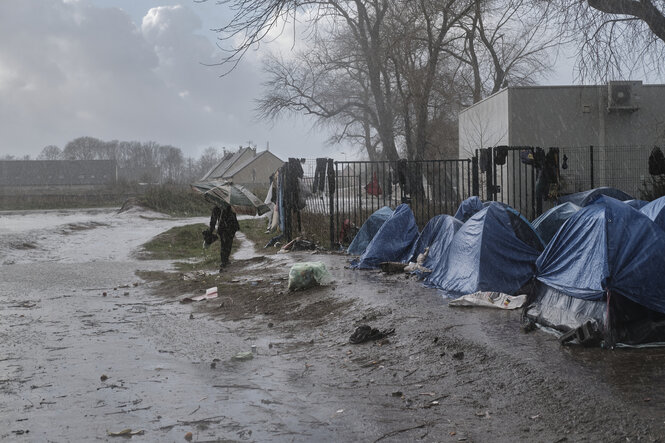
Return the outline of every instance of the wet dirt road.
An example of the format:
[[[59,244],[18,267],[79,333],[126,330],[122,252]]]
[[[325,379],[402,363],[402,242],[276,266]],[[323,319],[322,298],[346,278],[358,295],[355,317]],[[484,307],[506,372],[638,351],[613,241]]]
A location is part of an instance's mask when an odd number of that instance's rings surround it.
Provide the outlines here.
[[[145,219],[145,214],[97,210],[39,213],[0,213],[0,350],[0,439],[15,441],[114,441],[107,432],[144,431],[131,441],[182,441],[189,431],[193,441],[660,441],[665,434],[665,353],[662,349],[608,350],[560,347],[554,338],[540,331],[526,335],[519,332],[519,313],[453,309],[437,293],[406,277],[346,270],[344,256],[295,253],[255,262],[243,247],[236,257],[234,296],[185,306],[134,275],[136,270],[170,270],[168,261],[136,261],[131,254],[139,245],[172,226],[208,220]],[[326,262],[335,280],[334,285],[291,295],[283,291],[290,263],[317,259]],[[360,323],[397,331],[385,341],[348,345],[348,337]],[[261,301],[234,318],[223,316],[230,303],[254,296]],[[235,362],[231,357],[256,345],[252,360]]]

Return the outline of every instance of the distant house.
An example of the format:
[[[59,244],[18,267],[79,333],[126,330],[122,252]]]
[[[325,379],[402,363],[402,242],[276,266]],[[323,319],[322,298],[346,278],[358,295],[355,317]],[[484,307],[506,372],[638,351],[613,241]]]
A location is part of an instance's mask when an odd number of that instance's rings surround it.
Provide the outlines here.
[[[209,180],[213,179],[222,180],[229,180],[234,183],[243,185],[251,189],[254,188],[267,186],[270,182],[270,176],[285,163],[279,158],[269,151],[257,152],[255,148],[248,148],[241,148],[235,152],[227,152],[219,163],[212,168],[201,180]]]

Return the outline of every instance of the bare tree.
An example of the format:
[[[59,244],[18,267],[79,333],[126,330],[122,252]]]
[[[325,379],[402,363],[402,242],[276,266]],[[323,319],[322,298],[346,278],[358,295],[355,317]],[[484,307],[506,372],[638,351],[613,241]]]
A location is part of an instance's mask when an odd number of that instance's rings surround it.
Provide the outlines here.
[[[58,146],[54,145],[46,145],[37,157],[38,160],[57,160],[61,159],[62,155],[62,150]]]
[[[446,48],[447,53],[459,61],[460,65],[456,75],[458,82],[470,93],[471,101],[475,103],[509,85],[527,85],[535,83],[536,78],[552,68],[550,53],[563,42],[561,35],[556,32],[550,24],[551,16],[548,6],[535,3],[529,0],[495,0],[487,1],[475,0],[474,5],[465,18],[459,22],[458,38]]]
[[[551,0],[553,5],[557,7],[561,32],[565,32],[578,43],[577,69],[582,80],[589,78],[605,80],[630,76],[639,68],[644,72],[662,73],[665,57],[665,0],[659,0],[555,0]]]

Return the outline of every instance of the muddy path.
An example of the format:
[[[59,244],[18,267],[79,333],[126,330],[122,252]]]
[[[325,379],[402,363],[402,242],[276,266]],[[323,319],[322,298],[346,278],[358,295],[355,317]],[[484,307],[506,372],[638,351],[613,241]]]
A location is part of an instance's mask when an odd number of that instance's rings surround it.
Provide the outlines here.
[[[27,213],[0,213],[0,312],[3,320],[0,326],[0,439],[16,441],[115,441],[108,433],[132,429],[132,441],[183,441],[189,432],[193,441],[663,441],[665,434],[665,351],[661,349],[606,350],[563,347],[545,332],[520,333],[518,313],[448,307],[445,299],[410,277],[346,270],[347,257],[299,252],[262,257],[243,246],[225,273],[179,273],[165,261],[138,261],[133,254],[140,244],[170,227],[201,220],[174,220],[108,211],[64,211],[36,224]],[[334,277],[332,285],[293,293],[286,291],[288,269],[294,262],[323,260]],[[361,323],[396,332],[385,339],[356,345],[349,344],[348,338]],[[195,303],[180,303],[184,297],[199,294],[215,284],[219,289],[219,298]],[[235,361],[234,356],[254,349],[250,359]]]

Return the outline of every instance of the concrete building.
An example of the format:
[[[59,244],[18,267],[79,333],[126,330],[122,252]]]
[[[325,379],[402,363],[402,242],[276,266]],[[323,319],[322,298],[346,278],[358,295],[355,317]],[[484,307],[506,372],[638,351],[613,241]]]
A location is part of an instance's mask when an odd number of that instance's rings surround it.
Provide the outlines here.
[[[241,148],[235,152],[227,152],[219,163],[212,168],[201,180],[202,181],[214,179],[219,180],[229,180],[234,183],[242,185],[253,191],[257,189],[265,188],[270,182],[269,177],[285,163],[280,159],[269,151],[257,152],[255,148],[248,148]]]
[[[648,158],[653,145],[665,145],[665,85],[648,85],[638,81],[616,81],[606,85],[509,87],[462,111],[459,116],[459,154],[461,158],[470,158],[477,149],[504,145],[509,146],[560,147],[560,157],[566,154],[568,168],[561,171],[562,194],[588,189],[589,183],[585,178],[591,169],[594,175],[593,186],[614,186],[639,198],[639,187],[648,175]]]

